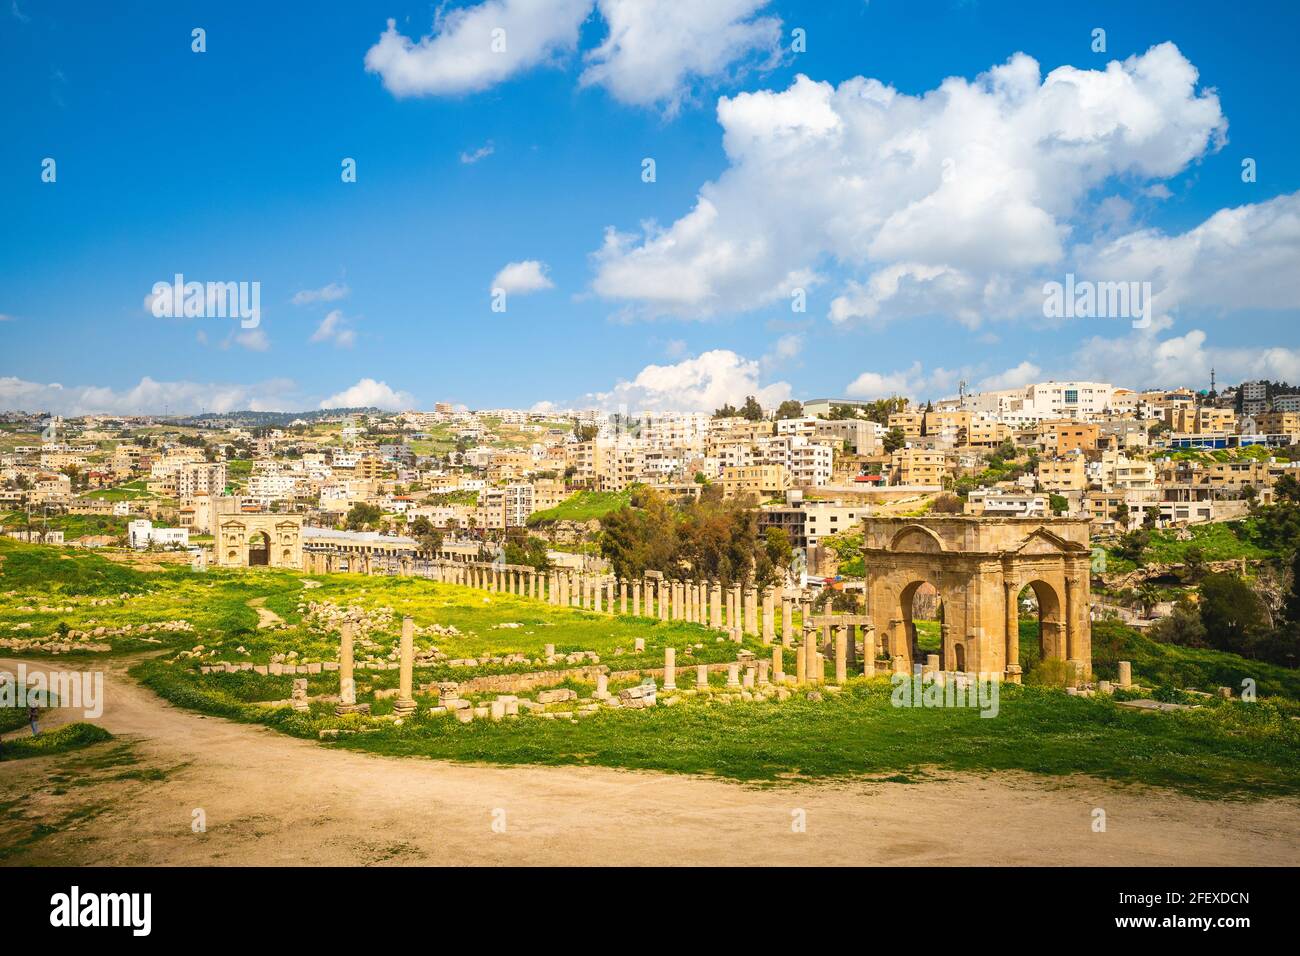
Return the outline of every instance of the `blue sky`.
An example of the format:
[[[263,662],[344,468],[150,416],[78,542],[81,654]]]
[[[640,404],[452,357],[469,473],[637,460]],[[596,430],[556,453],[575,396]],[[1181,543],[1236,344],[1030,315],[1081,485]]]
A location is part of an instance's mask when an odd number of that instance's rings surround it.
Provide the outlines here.
[[[944,0],[666,4],[647,15],[622,0],[497,0],[443,4],[50,3],[4,0],[0,16],[0,406],[73,412],[315,407],[345,399],[389,405],[706,407],[756,391],[762,398],[952,394],[958,380],[985,387],[1076,375],[1131,385],[1204,385],[1212,365],[1223,382],[1258,376],[1300,380],[1298,142],[1294,59],[1300,16],[1294,4],[1181,2],[1064,4]],[[1116,317],[1050,322],[1041,317],[1042,282],[1071,274],[1154,283],[1156,320],[1145,330]],[[227,318],[157,319],[144,306],[153,284],[181,271],[189,280],[261,282],[262,325],[251,335]],[[503,312],[491,311],[494,278],[517,265]],[[507,52],[480,54],[493,23],[504,24]],[[340,181],[343,158],[356,159],[357,182]],[[1049,90],[1044,81],[1061,66],[1077,71]],[[206,52],[191,51],[193,27],[206,30]],[[57,181],[41,182],[44,158],[57,161]],[[806,290],[806,312],[791,311],[793,289]],[[1094,28],[1105,29],[1106,52],[1092,52]],[[1256,182],[1241,181],[1245,158],[1256,161]],[[806,31],[806,51],[790,50],[795,28]],[[655,160],[655,182],[641,181],[644,158]],[[336,297],[300,302],[333,285]]]

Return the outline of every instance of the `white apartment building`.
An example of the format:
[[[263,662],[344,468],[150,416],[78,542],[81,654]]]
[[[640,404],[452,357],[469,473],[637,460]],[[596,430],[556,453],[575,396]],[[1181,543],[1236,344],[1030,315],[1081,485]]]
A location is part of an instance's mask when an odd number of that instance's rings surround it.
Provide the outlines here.
[[[128,545],[134,549],[145,549],[152,545],[163,547],[173,546],[178,547],[189,547],[189,530],[182,528],[154,528],[151,521],[147,519],[137,519],[128,523]]]

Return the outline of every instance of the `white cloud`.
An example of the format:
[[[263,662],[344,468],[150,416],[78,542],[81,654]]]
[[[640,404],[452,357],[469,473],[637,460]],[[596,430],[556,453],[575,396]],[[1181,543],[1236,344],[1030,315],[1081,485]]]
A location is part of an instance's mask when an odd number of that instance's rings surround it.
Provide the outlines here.
[[[990,376],[980,381],[976,387],[980,390],[995,391],[1016,388],[1042,380],[1042,372],[1041,368],[1029,361],[1022,361],[1017,365],[998,374]]]
[[[728,403],[738,406],[752,394],[766,410],[791,397],[791,385],[782,381],[760,385],[761,362],[746,359],[731,350],[712,350],[672,365],[647,365],[631,380],[619,381],[610,391],[590,393],[569,403],[565,407],[584,408],[595,407],[615,411],[624,405],[631,414],[645,411],[670,412],[712,411]],[[540,404],[550,411],[558,406],[549,402]]]
[[[548,267],[537,259],[509,263],[500,270],[492,281],[491,289],[501,289],[510,294],[526,294],[553,288],[553,283],[546,274]]]
[[[355,342],[355,331],[348,327],[341,310],[336,309],[329,312],[322,320],[310,338],[312,343],[325,342],[333,342],[338,348],[351,348]]]
[[[1153,314],[1167,314],[1185,305],[1223,312],[1251,309],[1295,309],[1300,302],[1300,191],[1257,203],[1219,210],[1196,227],[1172,237],[1154,229],[1135,231],[1107,242],[1081,248],[1078,272],[1093,280],[1152,281]]]
[[[301,290],[294,294],[291,300],[292,304],[297,306],[319,302],[330,302],[344,298],[351,292],[347,285],[332,282],[321,288],[314,290]]]
[[[146,376],[135,386],[123,390],[91,385],[67,386],[57,383],[36,383],[13,377],[0,377],[0,408],[15,410],[42,411],[63,415],[104,414],[190,414],[204,412],[228,412],[240,410],[279,411],[301,407],[293,381],[277,379],[249,385],[190,382],[186,381],[160,382]]]
[[[0,313],[0,322],[12,321],[16,318],[12,315],[8,314]]]
[[[551,60],[576,48],[581,24],[591,10],[592,0],[488,0],[478,5],[437,14],[432,33],[415,42],[396,31],[395,21],[389,18],[385,32],[365,56],[366,70],[380,75],[385,86],[394,96],[453,95],[477,92],[504,81],[522,71]]]
[[[412,408],[415,403],[414,398],[407,392],[393,390],[387,383],[369,378],[363,378],[354,385],[323,400],[320,404],[320,408],[374,407],[385,410],[396,411]]]
[[[489,141],[480,147],[471,151],[462,151],[459,158],[461,163],[467,165],[472,165],[493,154],[495,152],[493,142]]]
[[[845,390],[846,397],[864,400],[871,400],[895,396],[911,397],[921,394],[926,388],[926,378],[923,373],[920,361],[914,363],[909,369],[887,373],[868,371],[862,373],[849,384]]]
[[[838,296],[830,314],[834,321],[957,312],[967,324],[1022,308],[1029,277],[1064,260],[1079,207],[1109,180],[1155,180],[1170,177],[1222,142],[1227,127],[1214,92],[1197,90],[1197,71],[1172,44],[1163,44],[1097,71],[1060,67],[1043,78],[1035,60],[1020,53],[972,81],[951,77],[923,96],[906,95],[873,79],[854,77],[836,86],[800,75],[783,91],[765,90],[720,98],[717,112],[729,165],[716,180],[702,185],[693,208],[668,227],[645,223],[639,236],[609,229],[595,257],[594,291],[607,298],[629,302],[642,312],[695,318],[758,307],[781,298],[831,264],[861,276]]]
[[[256,328],[232,333],[225,343],[227,347],[231,342],[250,351],[264,352],[270,349],[270,341],[263,329]]]
[[[1211,346],[1205,330],[1192,329],[1179,336],[1161,336],[1173,325],[1167,318],[1153,321],[1151,328],[1136,330],[1116,338],[1092,337],[1080,346],[1070,364],[1079,378],[1114,382],[1131,387],[1209,386],[1210,369],[1214,368],[1219,382],[1239,382],[1244,380],[1263,379],[1300,383],[1300,349],[1277,347]]]
[[[766,53],[768,62],[774,64],[781,39],[781,21],[775,17],[754,16],[769,0],[710,0],[704,3],[677,2],[651,5],[639,0],[598,0],[598,7],[609,28],[603,43],[585,55],[589,64],[581,76],[582,85],[601,85],[621,102],[645,106],[662,104],[669,116],[677,112],[695,80],[717,77],[755,53]]]

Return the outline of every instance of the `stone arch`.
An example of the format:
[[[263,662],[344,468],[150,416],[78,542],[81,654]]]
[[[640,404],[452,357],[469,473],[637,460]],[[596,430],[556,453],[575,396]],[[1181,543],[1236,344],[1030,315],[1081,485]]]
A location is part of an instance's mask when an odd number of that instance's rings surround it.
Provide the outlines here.
[[[269,566],[271,557],[271,537],[266,530],[256,530],[249,533],[247,549],[249,566]]]
[[[1086,680],[1091,670],[1091,635],[1088,593],[1091,553],[1087,522],[1064,518],[1022,519],[947,515],[912,518],[866,518],[863,553],[868,576],[869,609],[878,643],[897,669],[918,663],[911,602],[922,581],[935,585],[943,604],[940,666],[1020,679],[1018,597],[1022,588],[1031,586],[1042,610],[1039,655],[1070,660],[1073,672]]]
[[[1017,641],[1019,637],[1018,622],[1021,596],[1027,588],[1033,592],[1038,609],[1039,626],[1038,659],[1053,657],[1066,658],[1064,635],[1065,598],[1059,587],[1041,575],[1017,580],[1012,586],[1015,595],[1017,618]]]
[[[942,540],[930,529],[918,524],[912,524],[901,529],[893,536],[888,549],[897,552],[913,552],[930,553],[941,552],[945,550]]]

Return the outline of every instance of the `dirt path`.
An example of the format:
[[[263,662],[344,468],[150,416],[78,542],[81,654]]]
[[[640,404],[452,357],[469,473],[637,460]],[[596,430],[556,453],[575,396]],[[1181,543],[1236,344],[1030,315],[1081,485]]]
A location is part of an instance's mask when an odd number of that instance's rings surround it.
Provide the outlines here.
[[[256,611],[258,618],[257,629],[264,629],[277,626],[285,622],[278,614],[263,606],[267,598],[263,596],[251,599],[245,605]]]
[[[0,808],[12,796],[24,814],[17,823],[0,809],[0,852],[23,837],[34,820],[79,820],[3,858],[5,863],[198,864],[736,864],[1296,864],[1300,859],[1300,806],[1290,801],[1208,803],[1164,791],[1125,789],[1086,780],[1056,782],[1023,774],[980,777],[944,773],[920,784],[856,782],[757,789],[705,778],[592,768],[498,768],[336,751],[260,728],[197,715],[174,708],[125,676],[123,663],[108,666],[103,726],[131,741],[139,761],[130,774],[102,774],[90,782],[50,786],[72,755],[0,764]],[[1092,832],[1093,808],[1106,810],[1107,832]],[[193,810],[203,809],[208,829],[193,833]],[[798,810],[806,820],[806,833],[792,832]]]

